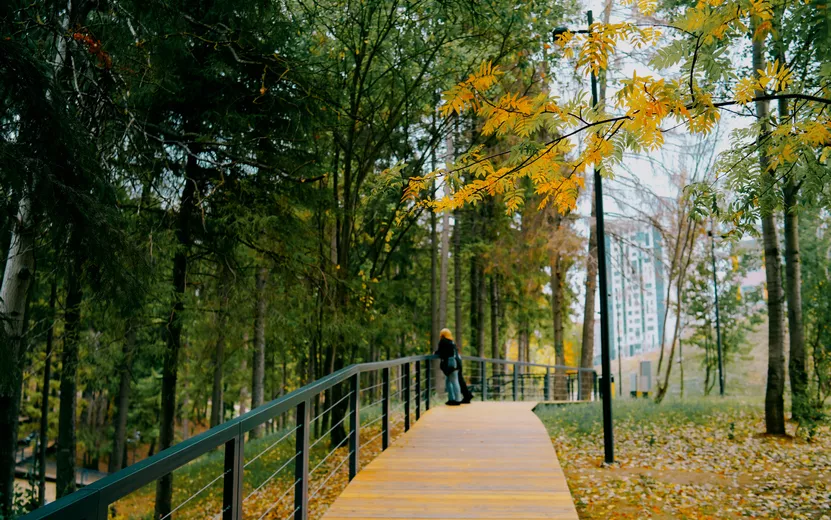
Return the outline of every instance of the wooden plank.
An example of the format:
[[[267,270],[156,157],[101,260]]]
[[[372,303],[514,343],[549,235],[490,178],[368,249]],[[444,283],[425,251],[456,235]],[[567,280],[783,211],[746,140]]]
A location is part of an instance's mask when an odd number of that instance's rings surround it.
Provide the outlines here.
[[[541,519],[574,520],[578,518],[566,481],[547,432],[533,411],[535,403],[521,402],[477,402],[460,407],[436,407],[422,414],[421,419],[357,475],[327,512],[323,520],[400,519],[420,520],[453,519]]]

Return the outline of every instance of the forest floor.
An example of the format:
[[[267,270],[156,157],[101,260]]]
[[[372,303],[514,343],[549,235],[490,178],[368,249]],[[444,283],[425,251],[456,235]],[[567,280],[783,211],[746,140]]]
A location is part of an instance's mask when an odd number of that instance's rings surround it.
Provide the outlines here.
[[[713,397],[708,399],[672,401],[657,405],[650,400],[616,400],[614,406],[616,464],[610,467],[603,466],[603,442],[600,403],[554,407],[538,410],[538,414],[548,429],[567,479],[581,519],[707,519],[758,518],[831,520],[831,429],[826,425],[819,428],[809,443],[793,423],[788,425],[789,437],[764,436],[764,417],[760,402],[731,398],[722,400]]]

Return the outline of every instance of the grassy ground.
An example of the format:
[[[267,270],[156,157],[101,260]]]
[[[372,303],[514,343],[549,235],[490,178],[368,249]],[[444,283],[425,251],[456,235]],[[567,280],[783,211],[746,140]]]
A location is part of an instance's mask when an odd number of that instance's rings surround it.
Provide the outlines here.
[[[831,519],[831,429],[824,425],[810,444],[799,437],[780,438],[764,436],[763,411],[758,400],[710,399],[672,401],[657,405],[650,400],[615,400],[615,442],[617,465],[602,468],[603,448],[600,403],[551,407],[537,411],[548,429],[565,473],[581,519],[694,519],[727,518]],[[794,433],[795,425],[789,425],[789,432]]]

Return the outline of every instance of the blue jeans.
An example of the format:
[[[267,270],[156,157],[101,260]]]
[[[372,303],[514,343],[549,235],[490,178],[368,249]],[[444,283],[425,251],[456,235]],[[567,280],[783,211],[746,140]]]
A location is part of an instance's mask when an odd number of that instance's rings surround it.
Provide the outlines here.
[[[461,402],[463,398],[461,392],[458,376],[458,370],[454,370],[451,374],[446,376],[445,388],[448,395],[448,400],[451,401]]]

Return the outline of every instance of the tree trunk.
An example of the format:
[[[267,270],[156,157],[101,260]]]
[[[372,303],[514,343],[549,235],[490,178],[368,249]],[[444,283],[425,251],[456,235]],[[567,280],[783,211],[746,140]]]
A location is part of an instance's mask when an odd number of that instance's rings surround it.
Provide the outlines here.
[[[491,306],[490,310],[491,322],[491,357],[494,359],[500,359],[501,357],[499,338],[499,297],[497,277],[494,273],[490,277],[490,300]]]
[[[42,386],[41,415],[39,427],[38,466],[38,505],[42,507],[45,503],[46,489],[46,455],[48,440],[49,397],[51,392],[51,364],[53,353],[55,310],[57,298],[57,280],[53,279],[51,284],[49,306],[49,318],[51,322],[47,331],[46,340],[46,351]]]
[[[676,305],[676,319],[674,328],[673,337],[665,372],[665,377],[663,383],[658,382],[655,402],[660,403],[664,399],[668,392],[669,388],[669,382],[675,351],[675,346],[679,339],[679,328],[681,313],[681,299],[683,282],[680,275],[676,290],[678,301]],[[660,371],[657,375],[660,376]],[[622,382],[618,384],[623,385]]]
[[[441,248],[440,279],[439,306],[439,321],[440,327],[447,327],[448,274],[449,269],[450,215],[449,211],[444,211],[442,215]],[[452,133],[446,137],[446,153],[445,163],[448,170],[452,169],[452,163],[455,154],[454,145],[454,138]],[[450,191],[449,180],[445,178],[444,192],[445,196],[450,196]]]
[[[248,410],[247,405],[249,397],[249,391],[244,378],[240,389],[239,410],[239,415],[245,414]],[[239,369],[242,373],[247,373],[247,360],[246,355],[250,339],[249,334],[246,330],[243,334],[242,345],[241,344],[242,353],[242,358]]]
[[[477,310],[479,306],[478,301],[481,296],[478,292],[479,287],[478,278],[477,256],[473,254],[470,259],[469,277],[470,291],[470,310],[469,314],[470,326],[470,351],[480,357],[484,357],[485,350],[483,344],[479,343],[478,324],[478,317]]]
[[[117,401],[117,410],[114,437],[108,468],[108,473],[113,473],[127,466],[122,458],[126,444],[126,436],[131,384],[132,361],[136,340],[136,331],[132,320],[128,325],[123,346],[121,363],[119,369],[119,376],[120,380]]]
[[[447,311],[448,289],[449,251],[449,238],[450,232],[449,217],[449,213],[445,212],[442,216],[441,247],[440,266],[439,304],[438,317],[438,324],[439,328],[447,327]]]
[[[189,439],[190,427],[189,414],[187,409],[190,403],[187,394],[183,398],[181,404],[181,410],[180,408],[182,427],[182,441]],[[185,374],[186,379],[188,374]]]
[[[808,393],[808,376],[806,368],[806,358],[802,308],[801,285],[801,263],[799,241],[798,208],[798,198],[799,186],[792,175],[788,174],[783,191],[783,202],[785,245],[786,290],[790,358],[788,368],[791,383],[792,415],[795,420],[799,421],[806,417],[810,404]],[[782,20],[784,15],[782,6],[775,6],[774,11],[774,54],[779,63],[787,63],[786,46],[782,34],[783,27]],[[779,124],[791,126],[788,99],[778,99]]]
[[[683,239],[674,256],[672,271],[677,265],[676,292],[676,303],[675,307],[676,317],[672,341],[663,383],[660,380],[661,369],[659,364],[657,389],[655,399],[656,403],[660,403],[665,397],[669,389],[669,380],[671,374],[676,344],[679,340],[683,289],[694,250],[694,244],[698,233],[696,222],[688,223],[685,228],[684,223],[688,221],[688,214],[683,206],[678,219],[679,225],[679,236],[683,234]],[[671,278],[668,287],[672,287]],[[671,305],[667,305],[668,310]]]
[[[266,344],[265,335],[266,303],[266,296],[265,289],[268,273],[266,267],[262,267],[257,270],[256,283],[255,334],[255,341],[252,365],[252,410],[262,405],[264,401],[265,355],[265,348]],[[250,434],[251,439],[262,437],[263,424],[253,429]]]
[[[8,517],[12,516],[15,462],[22,377],[22,359],[24,350],[25,324],[24,317],[34,274],[34,235],[32,226],[31,203],[29,196],[24,194],[20,199],[17,218],[13,230],[4,271],[2,286],[0,290],[0,316],[4,321],[3,325],[6,345],[0,348],[0,366],[5,367],[0,382],[0,492],[2,503],[0,515]]]
[[[457,209],[454,214],[453,236],[454,242],[454,250],[453,254],[454,266],[454,320],[456,345],[461,353],[463,346],[462,296],[461,241],[462,228],[461,230],[461,212]]]
[[[67,290],[64,326],[64,340],[60,384],[60,398],[56,482],[56,492],[58,499],[76,490],[75,472],[76,462],[77,377],[79,350],[80,307],[82,300],[81,271],[82,259],[76,258],[71,261],[67,275]]]
[[[164,354],[161,393],[161,409],[159,441],[159,452],[173,445],[175,439],[176,393],[178,370],[178,361],[183,325],[182,318],[187,279],[188,259],[191,242],[191,222],[196,193],[196,177],[199,167],[194,154],[188,156],[186,168],[186,180],[182,194],[179,211],[176,221],[176,236],[178,244],[173,262],[173,303],[166,327],[166,350]],[[173,474],[169,473],[157,480],[154,518],[159,519],[170,513],[172,506],[172,496]]]
[[[792,415],[795,420],[800,421],[804,419],[809,411],[810,401],[808,394],[808,376],[806,368],[806,356],[802,309],[801,280],[801,263],[799,241],[799,232],[798,197],[799,187],[793,176],[789,174],[786,179],[783,194],[783,202],[785,245],[785,258],[789,347],[789,362],[788,369],[791,385]],[[775,39],[775,54],[780,63],[785,63],[787,58],[785,44],[782,39],[782,8],[777,6],[775,13],[779,33]],[[778,104],[780,125],[790,125],[789,103],[787,99],[779,99]]]
[[[784,397],[785,376],[784,355],[784,318],[783,303],[784,298],[781,274],[781,262],[778,236],[773,205],[768,203],[769,208],[762,208],[762,233],[765,257],[765,269],[767,292],[767,303],[769,324],[768,337],[768,368],[765,401],[765,411],[766,433],[771,434],[785,434]],[[767,177],[767,184],[774,183],[775,179],[768,177],[769,160],[761,141],[768,131],[767,121],[769,112],[767,101],[755,101],[756,116],[761,123],[759,138],[759,156],[760,174]],[[764,69],[763,42],[755,38],[752,42],[752,61],[754,71]],[[754,17],[751,21],[751,34],[754,34],[757,21]],[[755,96],[763,96],[764,92],[756,90]]]
[[[525,363],[529,361],[528,357],[529,351],[529,344],[530,340],[529,335],[529,326],[527,318],[521,318],[519,326],[519,333],[518,346],[517,361]],[[526,373],[526,366],[515,366],[515,370],[522,374]]]
[[[213,376],[211,406],[210,427],[216,427],[224,421],[223,383],[223,371],[225,358],[226,330],[228,307],[230,296],[230,281],[226,278],[230,275],[223,261],[223,267],[220,271],[220,278],[218,282],[219,292],[219,308],[216,317],[216,340],[213,359]]]
[[[563,314],[564,307],[563,296],[564,272],[564,264],[566,263],[558,251],[554,256],[554,261],[551,267],[551,280],[550,282],[552,294],[551,300],[552,310],[554,343],[555,359],[555,364],[561,366],[565,365]],[[555,371],[553,390],[553,398],[556,400],[567,400],[566,376],[565,369],[557,368]]]
[[[586,369],[592,369],[594,365],[594,326],[595,304],[595,292],[597,288],[597,275],[598,269],[596,219],[596,208],[594,190],[594,185],[592,185],[592,195],[590,228],[588,246],[588,256],[586,262],[586,276],[584,308],[582,330],[580,367]],[[590,370],[583,370],[582,375],[582,381],[580,385],[582,389],[593,388],[593,378]]]
[[[789,370],[792,398],[792,415],[796,421],[801,421],[809,411],[810,403],[808,395],[808,375],[806,369],[806,359],[802,309],[801,284],[801,266],[798,224],[797,193],[798,189],[791,177],[787,182],[784,192],[784,219],[787,302],[788,323],[790,356],[789,363]]]
[[[431,337],[430,352],[437,348],[439,339],[440,329],[438,297],[438,250],[437,217],[435,211],[430,211],[431,241]],[[439,361],[433,361],[432,371],[433,377],[433,388],[436,393],[440,393],[442,386],[440,382],[439,371]],[[433,155],[432,162],[434,171],[436,166],[435,151],[433,151]],[[431,192],[435,195],[435,184],[433,184],[433,188]],[[431,383],[428,380],[428,392]]]
[[[477,339],[477,343],[481,352],[480,357],[484,357],[485,347],[486,342],[485,337],[486,333],[485,320],[486,281],[486,276],[481,262],[477,262],[477,286],[476,314],[477,324],[476,329]]]

